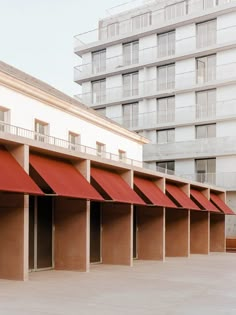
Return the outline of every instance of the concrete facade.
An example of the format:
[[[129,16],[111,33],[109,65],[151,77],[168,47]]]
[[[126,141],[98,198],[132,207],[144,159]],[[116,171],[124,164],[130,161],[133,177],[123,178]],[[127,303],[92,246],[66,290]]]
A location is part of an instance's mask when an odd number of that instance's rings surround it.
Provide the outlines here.
[[[199,181],[218,185],[228,190],[227,201],[231,203],[231,207],[236,210],[236,153],[234,133],[236,129],[235,102],[236,36],[236,4],[234,0],[207,1],[202,0],[178,1],[151,1],[139,7],[136,0],[132,9],[130,2],[113,10],[110,16],[101,20],[92,40],[91,32],[75,36],[75,52],[82,60],[81,65],[75,67],[74,81],[81,85],[81,93],[76,96],[86,104],[126,127],[148,138],[150,143],[144,145],[144,160],[150,168]],[[235,218],[227,218],[227,237],[236,237]],[[99,87],[97,82],[105,82]],[[97,57],[100,51],[100,59]]]

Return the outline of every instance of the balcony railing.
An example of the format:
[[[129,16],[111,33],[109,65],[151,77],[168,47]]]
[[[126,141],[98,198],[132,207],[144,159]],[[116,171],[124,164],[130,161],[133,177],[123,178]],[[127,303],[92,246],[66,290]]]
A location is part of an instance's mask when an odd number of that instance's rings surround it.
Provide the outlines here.
[[[115,117],[109,117],[114,121],[127,128],[132,130],[136,130],[151,129],[167,125],[176,124],[195,123],[203,121],[231,118],[236,118],[236,98],[231,100],[223,101],[210,104],[200,104],[178,107],[173,108],[173,110],[163,110],[141,113],[131,118],[123,116]]]
[[[236,31],[236,26],[233,26],[225,28],[219,29],[215,31],[208,32],[208,36],[204,43],[199,48],[196,43],[200,41],[199,37],[204,35],[201,34],[177,40],[173,43],[173,47],[170,48],[166,46],[155,45],[138,50],[136,59],[132,60],[132,58],[128,59],[124,54],[104,58],[100,65],[93,62],[84,63],[75,67],[74,68],[74,81],[77,81],[92,77],[92,76],[101,75],[108,72],[118,71],[126,67],[133,66],[133,67],[147,64],[165,60],[165,59],[173,57],[177,57],[178,54],[182,54],[182,48],[179,47],[185,39],[189,42],[195,41],[195,46],[187,53],[194,53],[197,48],[202,49],[207,48],[217,43],[217,34],[226,30],[229,31]]]
[[[203,183],[215,185],[219,187],[222,187],[227,190],[236,190],[236,172],[225,172],[223,173],[211,173],[195,174],[185,174],[179,173],[180,176],[190,180],[197,181]]]
[[[188,10],[182,11],[176,16],[170,19],[166,14],[165,8],[167,5],[166,1],[161,1],[158,3],[155,1],[150,1],[142,7],[137,7],[137,15],[147,12],[151,12],[152,17],[151,21],[151,25],[138,29],[134,29],[131,22],[130,18],[119,17],[118,23],[119,25],[116,32],[114,33],[112,37],[108,29],[108,25],[102,25],[103,24],[108,23],[103,20],[101,21],[101,27],[92,30],[87,32],[81,33],[75,36],[75,50],[79,49],[88,44],[95,42],[99,40],[105,41],[106,40],[112,40],[123,36],[127,36],[133,34],[141,32],[151,27],[162,27],[166,24],[182,18],[187,15],[192,15],[204,10],[208,12],[214,7],[218,7],[220,8],[225,5],[230,4],[235,2],[235,0],[219,0],[217,5],[215,0],[210,1],[208,6],[204,6],[204,0],[190,0],[188,3]],[[182,1],[176,1],[177,3]],[[117,20],[114,19],[115,23]]]
[[[224,155],[235,154],[236,150],[236,136],[227,136],[229,137],[206,138],[187,141],[180,141],[171,143],[161,144],[146,144],[144,152],[144,161],[163,160],[183,158],[188,158],[210,156],[218,156]]]
[[[82,102],[90,106],[95,105],[107,104],[107,103],[128,101],[137,98],[146,98],[152,96],[154,97],[160,94],[178,90],[190,89],[200,85],[206,84],[213,85],[224,81],[236,79],[236,62],[229,63],[218,65],[214,67],[206,67],[205,71],[196,69],[194,71],[176,72],[174,78],[159,80],[156,79],[143,81],[139,82],[137,88],[132,88],[120,86],[109,88],[99,92],[92,92],[82,93],[74,96]]]

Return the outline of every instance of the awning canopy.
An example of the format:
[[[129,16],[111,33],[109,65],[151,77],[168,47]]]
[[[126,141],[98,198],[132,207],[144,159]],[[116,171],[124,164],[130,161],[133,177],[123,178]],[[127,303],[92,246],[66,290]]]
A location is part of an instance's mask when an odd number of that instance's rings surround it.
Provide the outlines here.
[[[133,204],[145,205],[145,203],[133,190],[118,173],[107,170],[92,167],[91,170],[91,175],[92,179],[96,182],[94,183],[99,186],[98,188],[103,190],[109,199],[118,202]]]
[[[188,209],[197,210],[201,210],[183,191],[177,186],[175,184],[171,184],[167,183],[166,186],[166,190],[179,205],[184,208]]]
[[[0,147],[0,191],[31,194],[34,195],[43,195],[43,193],[40,189],[29,176],[20,165],[14,158],[4,147]]]
[[[200,191],[195,189],[191,189],[190,192],[192,197],[202,206],[204,210],[207,210],[213,212],[220,212],[217,207],[204,196]]]
[[[152,204],[163,207],[175,208],[177,207],[155,184],[152,180],[134,176],[134,185],[138,188],[139,192],[140,190]]]
[[[231,215],[235,215],[234,211],[229,208],[225,203],[218,195],[214,193],[210,193],[210,197],[212,202],[225,214]]]
[[[30,154],[30,164],[35,170],[51,188],[57,195],[61,196],[81,199],[104,200],[99,194],[82,175],[69,161],[61,160],[44,156],[34,154]]]

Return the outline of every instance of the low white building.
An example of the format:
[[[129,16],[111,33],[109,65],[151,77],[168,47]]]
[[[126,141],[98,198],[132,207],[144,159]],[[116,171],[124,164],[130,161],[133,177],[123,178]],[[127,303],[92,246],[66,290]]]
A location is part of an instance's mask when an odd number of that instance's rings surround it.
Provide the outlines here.
[[[129,131],[108,119],[102,117],[92,109],[88,108],[79,102],[44,83],[2,62],[1,61],[0,66],[0,130],[12,134],[21,136],[52,145],[60,146],[71,151],[78,151],[106,158],[131,164],[131,163],[142,164],[143,145],[147,140],[133,132]]]

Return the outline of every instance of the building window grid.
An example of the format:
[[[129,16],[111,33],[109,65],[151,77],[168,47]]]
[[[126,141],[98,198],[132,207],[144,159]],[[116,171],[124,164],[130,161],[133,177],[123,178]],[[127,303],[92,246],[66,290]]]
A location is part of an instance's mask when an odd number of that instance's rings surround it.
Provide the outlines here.
[[[96,152],[97,156],[102,157],[104,157],[105,153],[105,144],[100,142],[96,142]]]
[[[201,48],[206,47],[211,45],[216,44],[216,33],[217,29],[216,20],[211,20],[209,21],[197,24],[196,27],[196,44],[197,48]]]
[[[139,81],[139,76],[138,72],[134,72],[134,73],[125,74],[122,76],[123,86],[123,97],[126,97],[137,96],[139,92],[139,84],[138,79]]]
[[[175,31],[171,31],[173,32],[169,32],[157,35],[157,54],[158,58],[169,56],[171,56],[175,54]]]
[[[106,82],[104,78],[103,80],[93,81],[92,84],[92,103],[94,104],[101,103],[105,102],[106,98]]]
[[[205,182],[213,184],[215,184],[216,180],[216,160],[215,158],[212,158],[208,159],[196,159],[195,162],[195,168],[196,180],[203,183]]]
[[[107,26],[107,38],[111,38],[119,35],[119,23],[117,22],[113,22],[115,23],[112,23],[108,25]]]
[[[165,7],[165,19],[168,20],[174,19],[179,17],[187,15],[189,10],[189,1],[187,0],[183,0],[185,1],[180,1],[176,3],[169,5]]]
[[[156,133],[157,139],[157,143],[160,144],[174,143],[175,141],[175,129],[172,128],[172,129],[157,130]]]
[[[216,114],[216,90],[214,89],[210,90],[208,90],[196,92],[196,119],[213,118],[215,118]]]
[[[126,151],[122,150],[118,150],[118,154],[120,162],[121,161],[125,161],[126,159]]]
[[[156,170],[163,173],[169,174],[173,174],[175,170],[175,161],[164,161],[160,162],[156,162]]]
[[[175,85],[175,64],[169,64],[171,65],[160,66],[162,67],[157,67],[157,91],[160,91],[170,89],[174,89]]]
[[[6,126],[7,128],[6,124],[9,123],[9,113],[10,111],[8,109],[0,107],[0,131],[4,132],[5,130],[6,132]]]
[[[218,5],[219,5],[219,0],[203,0],[203,9],[207,9],[212,8]]]
[[[196,78],[197,84],[203,84],[207,82],[214,81],[216,78],[216,55],[210,55],[204,57],[196,58]]]
[[[102,51],[93,52],[92,55],[92,73],[94,74],[98,73],[103,72],[106,70],[106,50],[102,50]]]
[[[47,142],[49,134],[49,124],[45,122],[39,120],[35,120],[35,140],[43,142]]]
[[[137,64],[139,61],[139,43],[138,41],[134,41],[129,43],[123,44],[123,65],[125,66],[133,64]]]
[[[78,149],[76,150],[78,150],[80,143],[80,135],[76,133],[69,131],[68,135],[68,139],[69,145],[68,144],[69,149],[74,150]]]
[[[195,126],[195,135],[196,139],[201,139],[212,138],[216,137],[216,124],[206,124],[208,125],[203,125]]]
[[[141,29],[151,25],[152,23],[152,12],[145,12],[145,13],[135,16],[134,15],[131,19],[132,25],[132,31],[140,30]]]
[[[175,97],[169,97],[165,98],[157,99],[157,123],[163,123],[170,122],[174,122],[175,118]]]
[[[122,117],[123,125],[127,128],[133,128],[138,127],[138,122],[139,108],[139,104],[137,103],[134,103],[130,104],[126,104],[122,105]]]

